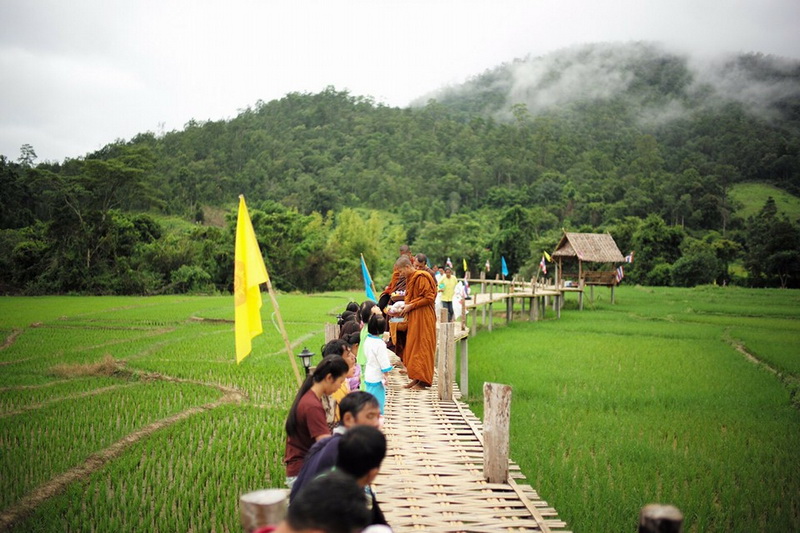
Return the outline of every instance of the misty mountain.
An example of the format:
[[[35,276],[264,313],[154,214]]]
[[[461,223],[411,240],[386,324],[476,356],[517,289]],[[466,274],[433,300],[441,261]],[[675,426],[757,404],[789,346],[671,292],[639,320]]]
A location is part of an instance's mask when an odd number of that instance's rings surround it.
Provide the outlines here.
[[[760,118],[780,122],[787,121],[795,127],[800,119],[800,61],[754,53],[727,57],[703,58],[675,52],[653,43],[634,43],[624,44],[601,43],[571,47],[543,56],[518,59],[486,71],[463,84],[442,89],[417,100],[414,104],[419,107],[432,98],[447,107],[468,113],[508,120],[512,118],[515,106],[523,105],[534,115],[557,112],[571,106],[590,103],[605,103],[619,100],[634,107],[643,124],[687,117],[692,113],[733,102],[740,104],[751,114]]]

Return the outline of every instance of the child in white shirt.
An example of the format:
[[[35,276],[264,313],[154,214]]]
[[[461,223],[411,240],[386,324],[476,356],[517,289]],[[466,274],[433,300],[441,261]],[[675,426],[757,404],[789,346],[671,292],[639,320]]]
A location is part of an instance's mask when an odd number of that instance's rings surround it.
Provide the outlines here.
[[[377,398],[381,414],[384,414],[385,394],[385,381],[384,374],[390,372],[393,368],[389,360],[389,351],[382,337],[386,327],[385,317],[376,314],[370,317],[367,325],[368,334],[363,343],[366,359],[364,375],[365,390]]]

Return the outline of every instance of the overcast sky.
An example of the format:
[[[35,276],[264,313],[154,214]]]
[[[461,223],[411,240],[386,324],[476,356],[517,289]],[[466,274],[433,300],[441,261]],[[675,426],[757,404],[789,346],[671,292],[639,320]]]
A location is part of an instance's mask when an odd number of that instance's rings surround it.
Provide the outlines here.
[[[754,51],[800,59],[800,0],[549,0],[503,1],[259,0],[180,1],[174,0],[0,0],[0,154],[17,161],[21,144],[32,144],[40,161],[83,156],[116,139],[129,139],[139,132],[180,130],[187,121],[228,119],[259,100],[270,101],[291,92],[317,92],[329,85],[399,107],[444,85],[457,83],[514,58],[543,54],[572,45],[597,42],[655,41],[703,55]]]

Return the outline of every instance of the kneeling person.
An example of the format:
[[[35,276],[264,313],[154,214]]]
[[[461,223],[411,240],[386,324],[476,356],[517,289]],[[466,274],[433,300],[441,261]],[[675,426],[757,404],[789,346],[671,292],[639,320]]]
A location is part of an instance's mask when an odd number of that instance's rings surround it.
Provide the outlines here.
[[[370,525],[388,525],[378,503],[375,495],[370,486],[377,476],[386,453],[387,445],[386,437],[378,429],[368,426],[357,426],[345,434],[340,440],[335,472],[345,473],[353,477],[358,485],[364,489],[366,502],[371,511]]]
[[[356,391],[348,394],[342,399],[339,405],[341,425],[336,427],[332,437],[315,443],[311,448],[305,458],[303,466],[292,487],[289,500],[292,501],[303,485],[334,467],[338,456],[338,444],[343,434],[348,430],[358,425],[364,425],[378,428],[380,414],[378,400],[372,395],[363,391]]]

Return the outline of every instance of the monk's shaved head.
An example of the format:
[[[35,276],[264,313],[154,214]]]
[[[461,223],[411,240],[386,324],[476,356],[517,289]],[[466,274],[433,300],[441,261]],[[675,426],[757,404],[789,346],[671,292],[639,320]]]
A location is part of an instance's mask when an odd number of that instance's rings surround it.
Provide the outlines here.
[[[412,265],[411,261],[409,257],[405,255],[401,255],[397,260],[394,266],[396,270],[400,270],[404,268],[411,267]]]

